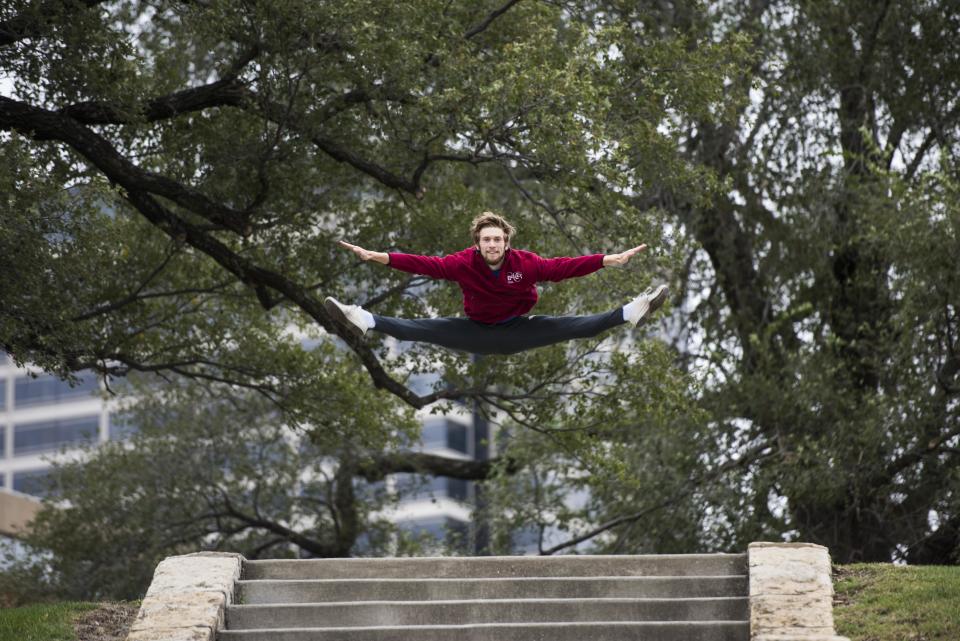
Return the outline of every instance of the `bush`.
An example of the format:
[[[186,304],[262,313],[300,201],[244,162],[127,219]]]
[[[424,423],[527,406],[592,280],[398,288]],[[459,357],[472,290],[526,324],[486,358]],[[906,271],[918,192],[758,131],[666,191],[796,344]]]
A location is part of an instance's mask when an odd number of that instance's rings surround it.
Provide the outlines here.
[[[18,541],[0,538],[0,608],[18,607],[32,603],[51,602],[59,599],[59,592],[46,559],[42,553]]]

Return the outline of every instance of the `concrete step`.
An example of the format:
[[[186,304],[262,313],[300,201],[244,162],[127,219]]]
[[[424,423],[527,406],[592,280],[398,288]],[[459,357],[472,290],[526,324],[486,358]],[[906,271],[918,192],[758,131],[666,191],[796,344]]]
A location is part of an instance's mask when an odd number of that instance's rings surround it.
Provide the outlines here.
[[[361,627],[243,630],[223,630],[218,635],[218,641],[583,641],[587,639],[591,641],[749,641],[749,624],[745,622],[714,621],[710,622],[615,622],[593,623],[523,623],[497,624]]]
[[[696,598],[742,596],[747,595],[747,575],[734,576],[564,577],[437,579],[353,579],[319,580],[241,580],[236,583],[237,603],[244,604],[342,602],[347,601],[419,601],[442,600],[509,599],[663,598]]]
[[[468,624],[545,622],[658,621],[746,621],[748,614],[748,597],[696,599],[585,599],[573,601],[566,599],[502,599],[451,601],[408,602],[386,601],[313,604],[293,604],[228,606],[226,610],[226,626],[232,630],[246,629],[449,625]]]
[[[708,576],[745,575],[747,571],[746,554],[705,554],[699,555],[576,556],[545,557],[529,556],[501,557],[446,557],[424,558],[288,560],[247,561],[244,565],[244,579],[275,579],[454,578],[608,576]]]

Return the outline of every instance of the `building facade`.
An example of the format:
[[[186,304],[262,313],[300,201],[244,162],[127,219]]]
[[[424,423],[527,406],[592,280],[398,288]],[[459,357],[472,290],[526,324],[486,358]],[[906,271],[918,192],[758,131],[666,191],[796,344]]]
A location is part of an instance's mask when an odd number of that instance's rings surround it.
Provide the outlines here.
[[[18,368],[6,354],[0,352],[0,487],[30,495],[43,495],[43,481],[50,467],[52,458],[77,455],[71,450],[82,444],[103,442],[111,438],[110,414],[101,394],[101,388],[97,377],[91,373],[80,373],[79,382],[73,385],[34,368]],[[115,437],[120,426],[114,426]]]

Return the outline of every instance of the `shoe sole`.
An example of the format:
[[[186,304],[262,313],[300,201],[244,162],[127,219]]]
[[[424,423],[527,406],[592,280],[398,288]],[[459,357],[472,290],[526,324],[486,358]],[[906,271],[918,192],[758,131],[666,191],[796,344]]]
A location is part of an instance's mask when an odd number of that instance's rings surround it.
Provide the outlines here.
[[[330,316],[347,329],[350,334],[357,338],[362,338],[363,334],[360,329],[355,326],[346,316],[340,308],[331,297],[327,297],[323,304],[324,308]]]
[[[659,309],[666,300],[669,294],[669,288],[665,285],[661,285],[657,294],[650,302],[647,314]]]
[[[661,285],[655,297],[649,301],[647,310],[641,315],[637,322],[637,325],[647,320],[651,314],[661,307],[668,297],[669,291],[668,287],[665,285]]]

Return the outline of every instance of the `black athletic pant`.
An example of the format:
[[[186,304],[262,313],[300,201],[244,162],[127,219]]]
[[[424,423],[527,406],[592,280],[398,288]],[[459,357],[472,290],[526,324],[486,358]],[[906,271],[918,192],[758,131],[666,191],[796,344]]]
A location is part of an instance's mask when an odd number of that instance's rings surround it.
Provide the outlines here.
[[[427,319],[404,319],[374,315],[375,325],[372,329],[405,341],[427,342],[456,350],[478,354],[511,354],[572,339],[593,337],[606,330],[624,323],[622,307],[612,311],[588,316],[521,316],[500,324],[485,324],[465,318],[450,317]]]

